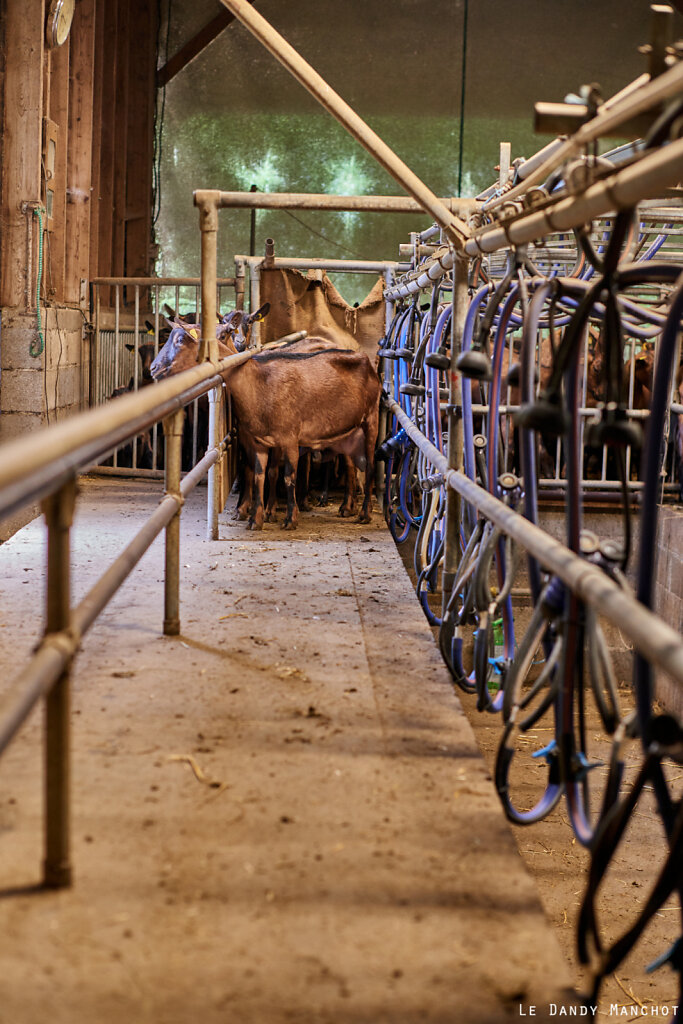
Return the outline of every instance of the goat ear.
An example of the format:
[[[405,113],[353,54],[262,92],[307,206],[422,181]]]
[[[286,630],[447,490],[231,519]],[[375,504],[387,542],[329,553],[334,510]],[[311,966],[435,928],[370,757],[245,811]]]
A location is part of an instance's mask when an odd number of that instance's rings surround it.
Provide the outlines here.
[[[136,349],[135,348],[134,344],[125,343],[125,347],[128,351],[132,352]]]
[[[270,310],[270,303],[266,302],[253,314],[249,318],[250,322],[254,322],[261,321],[266,317]]]

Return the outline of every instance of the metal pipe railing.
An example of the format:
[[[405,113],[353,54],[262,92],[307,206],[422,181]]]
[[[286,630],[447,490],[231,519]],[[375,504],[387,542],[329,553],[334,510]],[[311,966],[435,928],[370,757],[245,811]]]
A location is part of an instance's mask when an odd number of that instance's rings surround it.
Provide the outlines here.
[[[70,836],[70,666],[84,634],[161,531],[166,528],[164,633],[176,636],[180,629],[179,606],[179,519],[184,500],[205,473],[211,471],[223,453],[226,442],[218,442],[180,483],[180,464],[183,406],[197,396],[222,384],[221,374],[250,360],[252,351],[196,366],[170,380],[17,441],[3,446],[3,460],[0,469],[0,515],[42,496],[47,529],[47,598],[44,636],[30,662],[0,701],[0,753],[4,750],[41,697],[46,700],[44,835],[43,883],[53,888],[71,885]],[[132,541],[74,610],[70,608],[70,538],[76,494],[76,474],[96,455],[131,436],[166,415],[166,495],[156,510]]]
[[[211,449],[182,480],[177,494],[167,493],[140,531],[71,613],[68,626],[47,634],[38,647],[29,664],[16,679],[11,689],[3,695],[0,705],[0,754],[2,753],[40,698],[49,691],[76,653],[82,638],[154,541],[178,512],[186,498],[220,456],[219,449]]]
[[[492,208],[501,203],[516,199],[530,188],[545,181],[552,172],[561,166],[566,160],[580,152],[589,144],[606,135],[612,133],[627,121],[657,106],[668,99],[679,94],[683,88],[683,64],[678,64],[651,81],[648,73],[641,76],[599,107],[596,116],[582,126],[559,146],[553,149],[550,156],[525,177],[521,183],[487,204]]]
[[[410,197],[365,195],[353,196],[305,193],[279,193],[235,192],[221,191],[218,195],[218,208],[281,209],[318,210],[338,212],[370,212],[419,214],[424,211],[422,205]],[[461,217],[467,215],[476,205],[475,200],[452,197],[446,197],[438,200],[448,211]]]
[[[222,386],[222,373],[247,361],[254,353],[243,352],[216,362],[206,362],[140,392],[122,396],[107,405],[92,409],[61,423],[3,445],[0,466],[0,517],[9,515],[23,505],[37,501],[53,491],[73,474],[90,466],[109,451],[212,388]]]
[[[678,683],[683,684],[683,641],[680,635],[613,581],[598,567],[580,558],[557,540],[504,504],[461,472],[449,468],[448,461],[422,433],[394,400],[384,394],[384,403],[399,421],[402,427],[444,479],[445,483],[459,493],[462,498],[473,505],[487,518],[534,556],[542,566],[560,578],[584,602],[593,608],[608,621],[629,635],[636,649]]]
[[[274,257],[272,262],[269,266],[276,269],[317,269],[338,272],[361,273],[384,273],[387,269],[398,271],[407,268],[409,264],[389,260],[385,261],[353,260],[317,258],[285,257]],[[252,272],[256,269],[266,269],[263,256],[251,257],[237,254],[235,261],[248,266]]]
[[[642,156],[635,164],[626,167],[590,186],[581,195],[562,198],[542,209],[524,215],[501,226],[496,226],[479,231],[465,246],[465,252],[472,257],[481,253],[490,253],[507,246],[525,244],[550,232],[571,230],[606,214],[634,206],[642,199],[655,198],[667,188],[677,184],[683,177],[683,139],[678,139],[664,147]]]
[[[464,252],[470,256],[488,254],[517,245],[527,244],[550,233],[570,231],[600,217],[637,204],[642,199],[653,199],[683,178],[683,140],[679,139],[662,148],[641,157],[637,163],[622,169],[594,184],[580,195],[561,198],[536,211],[529,212],[507,222],[478,230],[465,245]],[[454,258],[453,250],[445,249],[417,271],[398,282],[386,297],[391,300],[416,293],[432,285],[452,269]]]
[[[108,286],[135,286],[159,289],[167,287],[198,287],[201,283],[201,277],[95,277],[90,280],[91,285]],[[216,282],[218,287],[234,287],[236,282],[235,277],[220,277]]]

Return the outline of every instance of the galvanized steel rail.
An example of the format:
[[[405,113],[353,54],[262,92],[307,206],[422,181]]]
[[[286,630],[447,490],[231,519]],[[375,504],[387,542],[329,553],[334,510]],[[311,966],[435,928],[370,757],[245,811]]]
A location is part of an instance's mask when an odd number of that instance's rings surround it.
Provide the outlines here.
[[[0,753],[6,748],[36,703],[46,698],[45,767],[45,828],[44,885],[59,888],[71,884],[70,843],[70,668],[81,639],[157,536],[166,529],[164,620],[164,633],[175,636],[179,631],[179,516],[186,497],[206,473],[216,465],[230,439],[215,444],[185,478],[180,480],[183,407],[196,397],[223,386],[223,373],[250,360],[254,352],[243,352],[215,362],[204,362],[170,379],[3,446],[3,456],[0,465],[0,517],[41,498],[48,532],[46,625],[44,635],[30,661],[0,702]],[[163,418],[166,437],[165,496],[149,520],[76,608],[70,609],[70,532],[77,493],[76,476],[112,449]]]

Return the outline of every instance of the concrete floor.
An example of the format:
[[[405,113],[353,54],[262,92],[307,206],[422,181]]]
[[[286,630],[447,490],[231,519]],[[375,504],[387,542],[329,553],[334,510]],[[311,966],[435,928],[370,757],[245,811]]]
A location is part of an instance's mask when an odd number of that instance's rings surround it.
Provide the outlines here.
[[[73,888],[56,892],[41,890],[41,713],[34,713],[0,763],[0,1024],[114,1024],[334,1022],[338,1024],[480,1024],[534,1014],[540,1021],[573,1004],[569,971],[494,793],[492,782],[389,533],[376,512],[369,527],[343,521],[325,509],[303,516],[296,534],[269,525],[257,534],[224,516],[219,542],[204,541],[204,490],[192,495],[183,512],[181,608],[182,636],[168,639],[161,634],[163,543],[159,538],[83,642],[73,674]],[[79,601],[159,499],[155,484],[87,478],[82,485],[74,531],[74,599]],[[8,687],[42,628],[44,528],[38,519],[0,547],[0,694]]]

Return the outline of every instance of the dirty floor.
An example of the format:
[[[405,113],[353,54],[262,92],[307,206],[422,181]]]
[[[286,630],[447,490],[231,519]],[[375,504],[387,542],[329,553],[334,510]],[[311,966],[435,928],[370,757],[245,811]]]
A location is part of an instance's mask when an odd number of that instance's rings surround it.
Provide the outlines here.
[[[204,490],[197,490],[183,510],[180,638],[163,637],[163,541],[159,538],[84,640],[73,674],[72,857],[75,884],[66,891],[41,891],[42,829],[41,713],[36,710],[0,762],[0,1024],[225,1024],[333,1024],[483,1024],[518,1018],[534,1005],[537,1021],[573,1004],[571,972],[496,798],[487,768],[426,624],[395,546],[378,513],[369,527],[338,519],[331,508],[304,515],[295,534],[268,523],[262,533],[250,533],[226,514],[217,543],[204,541]],[[74,602],[80,600],[160,498],[156,484],[85,478],[74,525]],[[9,686],[40,632],[43,608],[43,525],[38,519],[0,547],[0,693]]]

